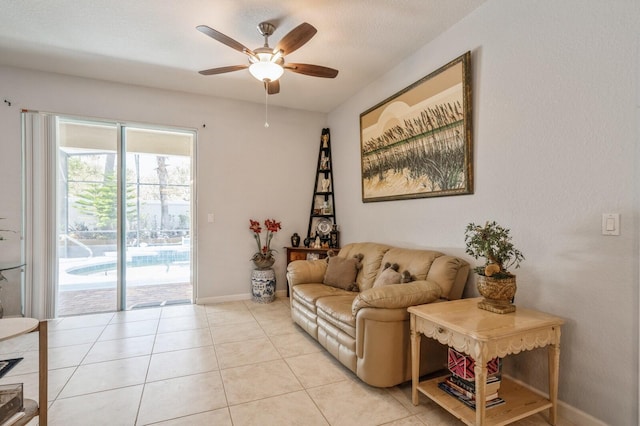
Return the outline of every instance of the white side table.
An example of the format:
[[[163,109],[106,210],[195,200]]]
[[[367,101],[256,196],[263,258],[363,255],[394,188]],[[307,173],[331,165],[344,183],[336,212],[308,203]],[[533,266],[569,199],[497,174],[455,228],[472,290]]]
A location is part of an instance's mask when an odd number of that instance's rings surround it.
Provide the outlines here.
[[[48,325],[46,321],[41,321],[31,318],[4,318],[0,320],[0,341],[7,340],[31,332],[39,331],[39,404],[32,400],[28,399],[24,399],[24,404],[26,416],[20,419],[15,425],[26,425],[34,416],[39,416],[39,426],[47,426],[48,377]]]

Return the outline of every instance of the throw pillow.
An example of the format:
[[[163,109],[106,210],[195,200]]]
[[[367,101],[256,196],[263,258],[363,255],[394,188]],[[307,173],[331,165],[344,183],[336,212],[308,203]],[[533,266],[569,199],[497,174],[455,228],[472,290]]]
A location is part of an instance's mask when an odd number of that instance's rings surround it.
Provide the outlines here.
[[[324,284],[339,288],[346,289],[344,290],[350,289],[355,282],[360,262],[357,258],[352,258],[348,259],[337,256],[333,256],[328,258],[328,263],[323,282]]]
[[[388,285],[399,284],[401,281],[401,274],[395,270],[391,268],[385,268],[379,275],[374,282],[373,287],[374,288]]]

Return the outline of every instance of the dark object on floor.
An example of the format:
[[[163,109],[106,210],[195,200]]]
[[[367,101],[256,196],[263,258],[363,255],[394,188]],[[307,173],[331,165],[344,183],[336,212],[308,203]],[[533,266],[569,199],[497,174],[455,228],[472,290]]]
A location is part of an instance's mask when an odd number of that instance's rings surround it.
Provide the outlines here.
[[[20,358],[16,358],[4,360],[0,360],[0,378],[1,378],[5,375],[19,362],[23,359],[21,356]]]

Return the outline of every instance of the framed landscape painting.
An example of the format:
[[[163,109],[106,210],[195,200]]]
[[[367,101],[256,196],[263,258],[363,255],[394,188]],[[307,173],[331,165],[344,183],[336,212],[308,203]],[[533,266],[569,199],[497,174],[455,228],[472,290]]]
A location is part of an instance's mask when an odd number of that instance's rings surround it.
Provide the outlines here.
[[[364,112],[360,116],[362,191],[362,201],[367,202],[467,194],[473,193],[470,51]]]

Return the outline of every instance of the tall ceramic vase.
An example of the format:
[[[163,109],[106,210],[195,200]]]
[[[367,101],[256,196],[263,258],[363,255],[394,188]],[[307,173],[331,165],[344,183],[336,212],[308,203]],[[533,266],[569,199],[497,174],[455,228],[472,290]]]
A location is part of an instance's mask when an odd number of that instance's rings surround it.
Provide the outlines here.
[[[271,268],[275,262],[275,258],[270,254],[256,253],[252,259],[256,268],[252,271],[251,278],[251,286],[252,298],[255,302],[262,303],[271,303],[275,298],[276,279],[274,270]]]
[[[266,269],[254,269],[251,276],[252,288],[252,300],[258,303],[271,303],[275,298],[276,279],[274,270],[271,268]]]

